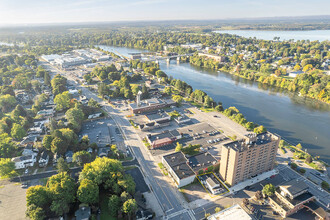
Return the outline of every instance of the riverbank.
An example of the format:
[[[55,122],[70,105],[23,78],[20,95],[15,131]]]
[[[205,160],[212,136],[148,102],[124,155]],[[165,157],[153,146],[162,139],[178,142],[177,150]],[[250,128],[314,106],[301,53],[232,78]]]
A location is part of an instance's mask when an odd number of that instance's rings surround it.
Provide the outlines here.
[[[308,73],[304,73],[294,78],[283,76],[277,76],[274,74],[267,74],[248,69],[229,67],[225,65],[219,68],[218,68],[221,64],[217,61],[217,65],[213,65],[213,68],[209,68],[205,66],[209,60],[204,60],[203,58],[194,55],[194,56],[187,58],[182,59],[183,63],[189,61],[190,64],[201,68],[213,69],[216,71],[221,71],[233,75],[237,76],[244,79],[254,81],[265,85],[287,90],[289,92],[296,93],[302,96],[314,99],[330,105],[330,98],[326,94],[326,90],[325,86],[321,91],[318,91],[314,88],[317,83],[311,85],[307,84],[311,82],[304,78],[308,77],[313,81],[318,81],[322,77],[326,77],[326,75],[319,70],[313,70]],[[302,87],[301,82],[297,82],[298,77],[300,81],[305,81]],[[201,61],[196,63],[196,60]],[[308,85],[307,87],[304,85]]]

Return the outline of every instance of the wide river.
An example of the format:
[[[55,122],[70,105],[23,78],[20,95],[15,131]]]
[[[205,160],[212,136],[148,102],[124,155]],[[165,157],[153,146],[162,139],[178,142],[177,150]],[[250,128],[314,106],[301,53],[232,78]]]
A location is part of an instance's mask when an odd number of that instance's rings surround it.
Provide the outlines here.
[[[250,38],[256,37],[257,39],[272,40],[276,37],[280,37],[280,40],[288,40],[292,39],[296,41],[299,40],[308,40],[313,41],[317,40],[321,41],[330,40],[330,30],[321,30],[299,31],[273,31],[251,30],[222,30],[220,31],[215,31],[213,32],[220,33],[225,33],[237,35],[248,38],[252,37]]]
[[[206,92],[216,101],[221,101],[226,108],[230,106],[236,106],[248,120],[265,126],[270,131],[278,134],[287,140],[294,144],[301,143],[311,153],[315,156],[317,155],[330,164],[330,106],[321,102],[307,98],[297,96],[296,94],[276,89],[248,80],[237,77],[230,74],[202,68],[195,67],[187,63],[176,64],[176,61],[172,61],[169,65],[164,62],[160,62],[160,68],[168,75],[186,82],[191,85],[195,89],[200,89]],[[102,46],[105,50],[119,53],[126,56],[131,52],[141,52],[141,50],[120,47]]]

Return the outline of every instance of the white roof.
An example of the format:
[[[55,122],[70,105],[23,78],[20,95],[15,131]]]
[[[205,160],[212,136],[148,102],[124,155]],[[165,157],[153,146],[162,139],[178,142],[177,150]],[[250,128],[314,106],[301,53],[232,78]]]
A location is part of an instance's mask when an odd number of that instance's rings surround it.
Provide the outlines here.
[[[207,218],[209,220],[219,220],[217,219],[226,220],[247,220],[252,220],[252,218],[237,204],[235,205],[230,207],[226,209],[212,215]]]

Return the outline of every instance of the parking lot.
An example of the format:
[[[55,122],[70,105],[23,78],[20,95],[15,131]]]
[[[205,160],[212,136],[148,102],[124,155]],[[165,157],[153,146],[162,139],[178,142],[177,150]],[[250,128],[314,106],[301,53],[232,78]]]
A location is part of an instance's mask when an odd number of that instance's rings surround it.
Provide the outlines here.
[[[88,135],[90,142],[90,143],[94,143],[98,144],[99,147],[104,147],[105,145],[112,144],[116,144],[118,148],[119,149],[124,152],[126,152],[126,149],[124,145],[124,141],[123,138],[114,122],[110,117],[105,117],[107,118],[93,119],[91,120],[83,123],[81,130],[79,134],[79,139],[81,139],[84,135]]]
[[[135,191],[138,192],[144,193],[149,191],[149,187],[147,185],[139,168],[135,167],[137,168],[126,170],[125,172],[126,174],[130,174],[133,178],[135,182],[136,186],[136,187]]]

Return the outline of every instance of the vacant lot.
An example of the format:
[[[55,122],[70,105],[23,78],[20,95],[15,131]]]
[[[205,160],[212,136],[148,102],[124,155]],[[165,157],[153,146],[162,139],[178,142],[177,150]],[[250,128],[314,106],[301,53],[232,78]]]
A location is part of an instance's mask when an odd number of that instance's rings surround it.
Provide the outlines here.
[[[2,182],[4,183],[0,183],[0,219],[6,220],[5,219],[17,220],[28,219],[25,217],[26,205],[26,189],[22,189],[20,184],[18,183],[6,183]]]

